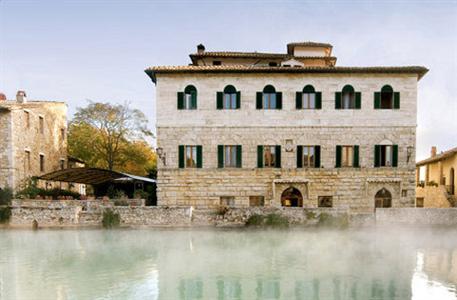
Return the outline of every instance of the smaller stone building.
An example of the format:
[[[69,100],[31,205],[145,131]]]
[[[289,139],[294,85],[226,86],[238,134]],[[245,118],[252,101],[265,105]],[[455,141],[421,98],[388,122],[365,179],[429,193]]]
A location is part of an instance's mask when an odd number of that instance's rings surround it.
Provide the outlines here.
[[[17,190],[24,186],[31,177],[40,175],[66,167],[67,163],[67,105],[63,102],[59,102],[28,100],[24,91],[18,91],[15,100],[7,100],[4,96],[0,97],[0,189],[7,187]]]
[[[455,186],[456,184],[455,171],[457,168],[457,147],[451,149],[437,154],[437,149],[434,145],[431,150],[431,157],[421,161],[416,164],[416,179],[417,183],[416,194],[416,207],[452,207],[457,206],[456,190]],[[425,169],[425,176],[424,180],[420,180],[421,169]]]

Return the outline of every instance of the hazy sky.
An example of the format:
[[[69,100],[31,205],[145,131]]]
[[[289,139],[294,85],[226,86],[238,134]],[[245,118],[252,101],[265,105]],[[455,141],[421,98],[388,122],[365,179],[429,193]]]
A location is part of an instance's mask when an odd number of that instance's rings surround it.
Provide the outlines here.
[[[80,106],[86,105],[86,100],[118,102],[131,101],[132,105],[146,113],[154,127],[155,117],[154,86],[143,70],[151,65],[184,65],[189,63],[188,53],[194,52],[197,44],[203,43],[208,51],[233,50],[285,52],[287,42],[308,40],[332,43],[340,66],[405,65],[423,65],[431,70],[418,84],[418,159],[427,158],[431,145],[437,145],[439,151],[457,146],[457,0],[448,1],[272,1],[90,1],[0,0],[0,90],[12,99],[18,89],[25,89],[30,99],[65,100],[71,114]]]

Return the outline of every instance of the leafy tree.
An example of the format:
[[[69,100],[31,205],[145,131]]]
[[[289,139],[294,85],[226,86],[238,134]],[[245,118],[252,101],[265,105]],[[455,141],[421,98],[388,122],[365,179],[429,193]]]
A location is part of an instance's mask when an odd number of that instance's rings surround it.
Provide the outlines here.
[[[68,144],[69,154],[86,162],[86,166],[104,168],[140,175],[148,175],[150,168],[154,169],[156,165],[156,154],[146,141],[146,138],[154,136],[147,127],[147,120],[144,114],[139,110],[129,108],[128,104],[122,105],[114,105],[107,103],[98,103],[90,102],[87,107],[78,109],[69,127]]]

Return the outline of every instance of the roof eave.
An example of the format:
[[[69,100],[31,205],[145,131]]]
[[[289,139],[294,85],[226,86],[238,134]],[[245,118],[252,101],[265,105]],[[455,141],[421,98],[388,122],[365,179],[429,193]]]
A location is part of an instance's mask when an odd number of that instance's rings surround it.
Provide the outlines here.
[[[154,84],[157,84],[157,81],[156,76],[154,71],[149,68],[147,69],[144,70],[144,71],[150,78]]]

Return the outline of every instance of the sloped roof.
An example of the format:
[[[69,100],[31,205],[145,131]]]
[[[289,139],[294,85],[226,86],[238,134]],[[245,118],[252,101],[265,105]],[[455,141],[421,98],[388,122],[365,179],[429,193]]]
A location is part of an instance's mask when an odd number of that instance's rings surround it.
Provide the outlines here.
[[[457,154],[457,147],[456,147],[449,150],[448,150],[436,155],[436,156],[428,158],[424,160],[420,161],[416,163],[416,166],[421,166],[439,161],[443,160],[447,158]]]
[[[156,182],[153,179],[119,172],[96,168],[84,168],[71,168],[60,170],[43,175],[39,177],[39,179],[52,181],[67,182],[95,185],[118,179],[123,178],[130,178],[136,180],[148,182]]]
[[[156,74],[173,73],[345,73],[349,74],[353,73],[364,74],[362,73],[371,74],[377,73],[380,74],[416,74],[419,80],[428,72],[427,68],[420,66],[388,66],[358,67],[332,67],[310,66],[305,66],[301,67],[297,66],[291,67],[277,66],[273,67],[267,66],[226,65],[214,66],[197,66],[192,65],[188,66],[161,66],[151,67],[145,70],[145,71],[155,84],[156,80]]]

